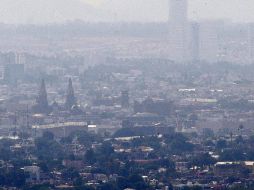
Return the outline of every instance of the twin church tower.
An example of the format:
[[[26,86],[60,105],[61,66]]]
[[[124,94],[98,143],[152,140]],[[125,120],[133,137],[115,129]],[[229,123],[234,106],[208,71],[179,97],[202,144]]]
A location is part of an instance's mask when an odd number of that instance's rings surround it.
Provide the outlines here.
[[[55,102],[51,105],[49,105],[48,101],[46,87],[45,82],[43,79],[40,86],[38,95],[36,99],[36,101],[32,108],[32,111],[36,113],[45,113],[47,114],[53,111],[53,107],[58,107],[59,110],[66,111],[72,111],[73,107],[78,105],[77,104],[76,98],[75,96],[73,87],[71,78],[70,80],[69,78],[68,85],[66,96],[65,104],[61,106],[59,105]]]

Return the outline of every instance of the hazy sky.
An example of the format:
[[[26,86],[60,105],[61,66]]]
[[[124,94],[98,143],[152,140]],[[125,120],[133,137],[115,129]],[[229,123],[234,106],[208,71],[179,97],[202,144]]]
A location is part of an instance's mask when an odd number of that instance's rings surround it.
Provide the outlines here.
[[[0,0],[0,22],[11,23],[36,23],[59,22],[76,19],[82,19],[88,21],[141,21],[145,22],[150,21],[163,21],[167,20],[168,14],[168,0]],[[240,21],[249,22],[254,21],[254,0],[189,0],[189,17],[196,20],[203,19],[230,19],[234,21]]]

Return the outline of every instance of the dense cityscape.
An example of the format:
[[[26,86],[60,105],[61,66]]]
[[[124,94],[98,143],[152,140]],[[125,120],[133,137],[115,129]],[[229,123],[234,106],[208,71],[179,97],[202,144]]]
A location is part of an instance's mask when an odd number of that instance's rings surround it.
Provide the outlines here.
[[[254,190],[254,184],[254,48],[254,25],[250,23],[234,23],[222,20],[217,20],[194,22],[188,19],[188,0],[169,0],[169,23],[87,23],[78,21],[62,24],[40,26],[26,25],[15,26],[0,23],[0,190],[52,190],[56,189],[77,190],[202,190],[206,189],[223,190]]]

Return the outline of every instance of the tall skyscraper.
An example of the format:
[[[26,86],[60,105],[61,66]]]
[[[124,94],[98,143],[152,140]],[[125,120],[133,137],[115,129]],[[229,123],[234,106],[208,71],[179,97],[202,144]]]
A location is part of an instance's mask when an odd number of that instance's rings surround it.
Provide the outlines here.
[[[199,25],[199,34],[200,39],[199,48],[200,58],[201,60],[205,60],[209,62],[215,62],[220,61],[221,58],[219,56],[219,36],[218,34],[220,30],[223,26],[223,22],[219,21],[207,21],[203,22],[200,22]]]
[[[124,90],[126,91],[122,91],[121,94],[121,106],[124,108],[128,108],[129,106],[129,94],[128,90]]]
[[[170,39],[169,44],[171,48],[171,58],[176,61],[183,61],[187,60],[188,40],[189,27],[188,26],[188,15],[187,17],[188,9],[188,4],[187,0],[169,0],[169,7],[170,5],[169,12],[169,19],[170,31],[169,36],[170,34]]]
[[[249,61],[251,64],[254,63],[254,23],[250,23],[252,24],[249,24],[248,29],[248,43],[249,57]]]
[[[199,49],[200,43],[199,45],[200,41],[200,31],[199,27],[200,28],[198,23],[193,23],[190,25],[191,30],[190,33],[191,33],[190,37],[191,35],[190,44],[190,57],[192,61],[198,61],[200,57]]]
[[[4,67],[4,80],[9,84],[16,84],[18,80],[22,79],[24,76],[24,65],[22,64],[6,64]]]
[[[170,8],[169,17],[170,22],[175,23],[179,25],[179,24],[181,25],[186,24],[186,23],[188,20],[187,11],[188,13],[188,4],[187,0],[169,0],[169,4]]]

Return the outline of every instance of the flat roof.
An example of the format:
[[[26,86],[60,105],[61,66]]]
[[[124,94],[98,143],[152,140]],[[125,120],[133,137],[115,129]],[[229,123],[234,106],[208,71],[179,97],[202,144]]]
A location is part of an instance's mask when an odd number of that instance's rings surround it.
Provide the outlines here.
[[[51,124],[39,125],[33,125],[32,128],[35,129],[45,129],[56,128],[65,127],[80,126],[80,127],[87,126],[87,123],[85,122],[65,122],[63,123],[55,123]]]

